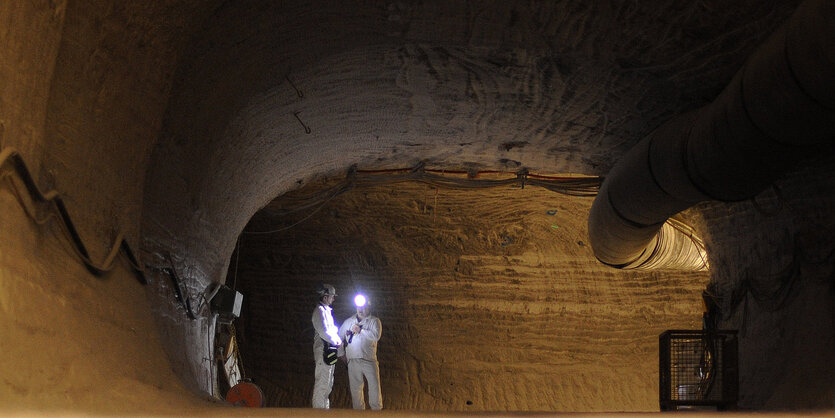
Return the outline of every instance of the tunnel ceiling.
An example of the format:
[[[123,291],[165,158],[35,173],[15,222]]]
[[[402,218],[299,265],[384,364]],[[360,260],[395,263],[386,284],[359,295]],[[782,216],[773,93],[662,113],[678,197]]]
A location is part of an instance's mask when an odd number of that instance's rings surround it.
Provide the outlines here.
[[[353,163],[363,168],[401,167],[421,161],[434,168],[530,169],[538,172],[604,174],[624,151],[670,116],[702,105],[716,96],[754,47],[790,14],[796,2],[717,1],[653,3],[624,1],[502,2],[445,2],[247,1],[223,3],[205,20],[180,59],[161,136],[151,156],[145,183],[143,234],[147,251],[174,250],[210,280],[222,279],[235,239],[251,215],[273,198],[308,181],[315,174],[341,172]]]

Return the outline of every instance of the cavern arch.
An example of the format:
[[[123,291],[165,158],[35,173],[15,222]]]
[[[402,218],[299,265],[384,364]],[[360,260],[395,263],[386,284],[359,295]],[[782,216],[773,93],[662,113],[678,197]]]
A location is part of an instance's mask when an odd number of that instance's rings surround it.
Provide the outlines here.
[[[202,394],[210,391],[214,372],[203,358],[210,355],[211,318],[199,298],[224,279],[238,236],[255,213],[279,196],[321,177],[342,177],[352,164],[365,169],[413,167],[420,162],[433,169],[604,175],[634,145],[672,117],[711,103],[756,48],[796,10],[797,1],[652,4],[628,2],[489,3],[234,2],[184,1],[176,2],[25,2],[0,5],[0,16],[8,29],[1,34],[2,146],[19,149],[43,188],[59,189],[97,260],[104,257],[113,231],[123,232],[145,263],[151,284],[143,288],[125,268],[102,280],[91,276],[66,252],[57,228],[32,224],[7,186],[0,193],[2,306],[5,351],[25,360],[22,368],[3,361],[2,398],[12,405],[94,409],[148,408],[143,399],[162,399],[176,406],[182,386]],[[831,266],[832,159],[824,152],[807,160],[754,200],[732,204],[704,203],[690,213],[711,254],[710,284],[724,310],[726,325],[736,327],[746,317],[748,349],[742,352],[748,390],[743,407],[833,407],[832,359],[833,320]],[[120,402],[95,407],[89,382],[120,369],[120,382],[107,390]],[[160,269],[176,268],[196,312],[192,321]],[[504,394],[522,409],[531,404],[510,389]],[[734,290],[751,288],[747,301],[735,305]],[[571,219],[563,227],[583,231],[585,218]],[[33,339],[45,350],[32,355],[25,347]],[[794,389],[803,382],[813,389],[800,394]],[[788,265],[797,268],[790,277],[781,274]],[[626,399],[621,405],[653,405]]]

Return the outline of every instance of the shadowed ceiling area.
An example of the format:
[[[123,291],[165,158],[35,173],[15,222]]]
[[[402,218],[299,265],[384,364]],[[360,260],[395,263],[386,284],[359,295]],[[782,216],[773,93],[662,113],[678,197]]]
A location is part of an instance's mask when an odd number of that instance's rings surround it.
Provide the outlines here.
[[[181,252],[189,254],[211,235],[220,245],[205,267],[208,276],[222,276],[225,259],[249,215],[275,197],[321,173],[340,173],[353,164],[365,169],[411,166],[422,160],[434,168],[519,170],[605,175],[617,156],[673,115],[702,106],[715,97],[757,45],[789,15],[794,4],[750,2],[712,7],[704,3],[659,5],[633,2],[567,2],[541,4],[444,2],[337,2],[225,3],[214,11],[181,58],[160,139],[151,156],[146,180],[144,233],[151,246],[169,244],[159,227],[179,226],[187,235]]]
[[[25,367],[0,360],[0,403],[19,411],[167,413],[211,409],[199,398],[221,398],[214,340],[219,327],[209,302],[221,283],[244,294],[242,316],[235,321],[245,371],[264,389],[270,406],[308,408],[313,379],[311,314],[317,282],[333,283],[342,296],[333,307],[337,322],[352,314],[349,298],[356,289],[368,292],[385,329],[379,347],[385,409],[429,411],[653,411],[658,409],[658,333],[671,328],[701,329],[706,308],[711,326],[740,331],[739,407],[748,410],[835,409],[835,193],[833,148],[835,92],[831,79],[835,9],[826,0],[652,1],[407,1],[35,0],[0,3],[0,130],[0,324],[0,349]],[[646,233],[680,210],[673,222],[709,261],[710,269],[636,269],[605,252],[660,237]],[[105,259],[115,237],[122,237],[139,259],[98,271],[88,261]],[[77,253],[58,221],[69,212],[88,250]],[[345,371],[337,370],[333,407],[350,408]],[[538,186],[565,177],[582,182],[582,194]],[[30,187],[56,191],[65,207],[26,196]],[[613,217],[590,221],[593,204]],[[25,160],[34,180],[26,184],[18,158]],[[97,381],[118,374],[115,384],[97,390]]]

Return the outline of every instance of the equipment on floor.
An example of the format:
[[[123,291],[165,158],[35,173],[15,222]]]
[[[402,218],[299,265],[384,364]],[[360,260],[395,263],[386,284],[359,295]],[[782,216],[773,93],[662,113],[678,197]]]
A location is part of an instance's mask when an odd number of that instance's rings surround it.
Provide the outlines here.
[[[265,407],[265,397],[261,389],[256,385],[250,382],[243,381],[237,384],[230,389],[225,398],[225,400],[235,406],[245,407],[260,408]]]
[[[667,330],[659,336],[659,361],[660,407],[662,411],[675,410],[720,410],[735,409],[738,397],[738,363],[737,332],[720,330]]]

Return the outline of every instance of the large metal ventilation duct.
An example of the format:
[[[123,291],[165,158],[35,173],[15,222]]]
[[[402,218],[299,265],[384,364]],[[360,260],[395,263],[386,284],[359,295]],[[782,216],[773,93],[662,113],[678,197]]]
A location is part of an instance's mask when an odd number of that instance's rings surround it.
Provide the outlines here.
[[[830,147],[835,136],[835,0],[812,0],[802,4],[792,17],[757,50],[715,101],[708,106],[678,117],[660,127],[629,151],[610,172],[593,204],[589,219],[590,240],[596,256],[603,263],[619,268],[699,268],[698,262],[688,265],[696,248],[691,240],[678,237],[662,226],[669,217],[704,200],[737,201],[755,196],[802,159],[819,149]]]

